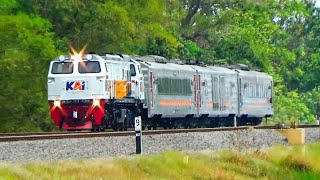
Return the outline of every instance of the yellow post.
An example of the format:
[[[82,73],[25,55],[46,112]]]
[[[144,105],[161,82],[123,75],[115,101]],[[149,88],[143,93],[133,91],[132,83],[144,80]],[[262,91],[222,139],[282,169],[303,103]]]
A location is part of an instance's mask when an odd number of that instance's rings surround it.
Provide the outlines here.
[[[305,129],[299,128],[295,129],[278,129],[276,130],[282,134],[287,137],[289,143],[292,144],[304,144],[305,142]]]

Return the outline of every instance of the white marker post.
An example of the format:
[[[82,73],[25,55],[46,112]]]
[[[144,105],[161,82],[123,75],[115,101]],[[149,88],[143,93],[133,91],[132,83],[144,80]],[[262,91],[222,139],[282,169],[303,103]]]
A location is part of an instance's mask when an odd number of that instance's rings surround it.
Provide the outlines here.
[[[141,154],[142,152],[142,136],[141,125],[142,127],[141,123],[142,124],[141,120],[141,116],[137,116],[136,118],[135,116],[135,126],[136,142],[136,154]]]

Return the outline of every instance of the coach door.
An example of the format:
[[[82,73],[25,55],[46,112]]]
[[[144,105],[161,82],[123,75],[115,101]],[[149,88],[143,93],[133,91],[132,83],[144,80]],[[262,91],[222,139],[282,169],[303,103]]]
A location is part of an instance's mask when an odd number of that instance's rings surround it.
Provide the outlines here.
[[[201,107],[202,102],[201,91],[201,75],[197,73],[197,74],[194,75],[194,84],[193,82],[194,86],[194,106],[196,110],[197,108],[197,115],[199,115],[199,110]]]
[[[226,88],[225,77],[226,76],[219,76],[219,99],[220,97],[219,106],[219,110],[222,111],[226,111],[226,96],[228,92]]]
[[[242,85],[242,81],[241,76],[240,78],[238,73],[237,77],[238,75],[238,90],[237,88],[238,95],[238,113],[239,115],[242,108],[243,102],[243,94],[242,87],[243,89]]]
[[[212,92],[212,106],[214,111],[225,111],[226,109],[226,97],[227,93],[225,81],[225,76],[212,76],[213,91]]]
[[[219,77],[215,76],[212,76],[212,103],[209,104],[212,104],[213,111],[219,111],[220,109],[219,103],[220,99],[219,96],[220,98],[219,85]]]

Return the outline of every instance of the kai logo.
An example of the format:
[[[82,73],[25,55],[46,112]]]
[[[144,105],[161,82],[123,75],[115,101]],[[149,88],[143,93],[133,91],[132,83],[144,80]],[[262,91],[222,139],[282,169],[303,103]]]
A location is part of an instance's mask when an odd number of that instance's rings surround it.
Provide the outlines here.
[[[85,88],[85,81],[67,81],[66,84],[66,91],[70,91],[68,90],[75,91],[83,91]]]

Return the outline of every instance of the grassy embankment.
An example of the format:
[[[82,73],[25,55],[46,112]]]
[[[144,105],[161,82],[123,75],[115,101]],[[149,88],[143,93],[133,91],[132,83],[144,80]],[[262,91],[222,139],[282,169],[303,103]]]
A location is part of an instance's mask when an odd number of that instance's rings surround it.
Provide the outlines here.
[[[25,164],[13,163],[0,163],[0,179],[98,179],[192,179],[255,179],[259,178],[268,179],[320,179],[320,143],[303,146],[283,147],[275,147],[265,151],[259,150],[245,153],[241,152],[222,151],[216,152],[194,153],[168,152],[159,155],[151,156],[141,156],[121,158],[100,159],[78,160],[71,161],[47,162]]]

